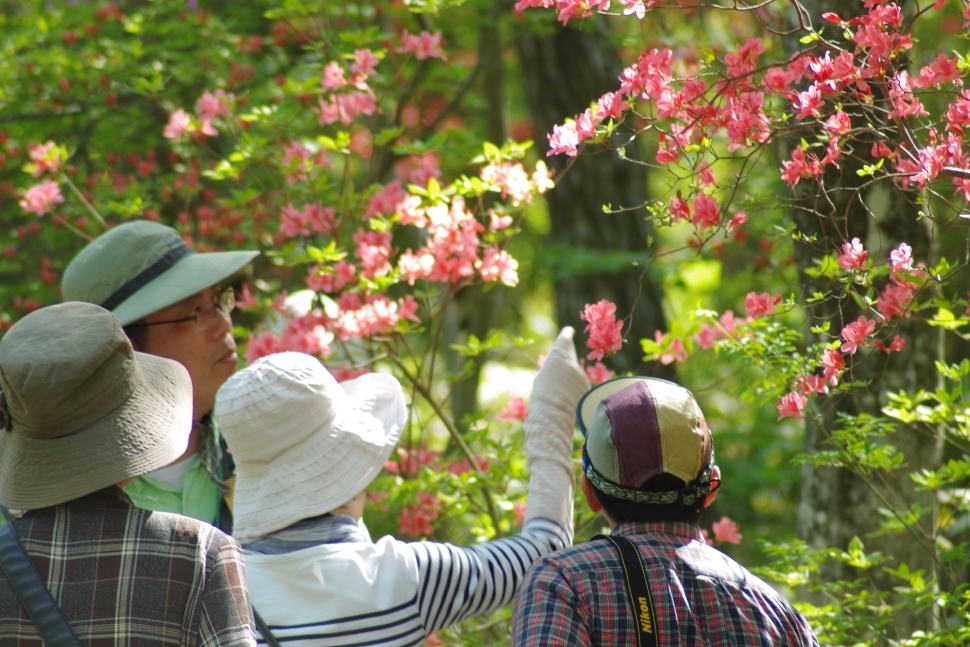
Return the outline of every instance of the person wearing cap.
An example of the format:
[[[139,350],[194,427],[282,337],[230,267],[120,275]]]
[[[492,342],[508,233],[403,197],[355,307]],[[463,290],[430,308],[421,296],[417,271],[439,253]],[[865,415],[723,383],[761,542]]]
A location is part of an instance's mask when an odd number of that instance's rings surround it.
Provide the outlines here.
[[[612,530],[609,538],[601,536],[538,560],[529,571],[515,600],[513,616],[513,645],[518,647],[549,646],[678,645],[683,647],[818,646],[819,642],[804,617],[771,587],[724,554],[706,543],[699,526],[701,511],[713,502],[721,481],[708,424],[690,391],[669,381],[643,377],[623,377],[606,382],[585,393],[576,410],[583,435],[581,489],[592,512],[601,512]]]
[[[364,511],[365,490],[384,465],[399,438],[408,415],[401,384],[389,374],[373,373],[340,383],[313,357],[295,352],[266,356],[232,376],[218,392],[215,409],[237,466],[234,511],[234,536],[243,544],[253,605],[278,640],[286,644],[396,646],[421,644],[433,631],[508,604],[528,565],[539,556],[571,544],[574,477],[572,455],[575,405],[589,384],[577,361],[572,328],[564,328],[534,382],[524,431],[530,476],[524,524],[516,536],[468,547],[432,542],[404,542],[388,536],[373,543],[358,524]]]
[[[115,314],[137,351],[176,360],[188,370],[193,386],[193,428],[188,450],[172,464],[135,479],[125,491],[140,507],[184,514],[216,525],[227,531],[231,528],[231,515],[222,495],[228,495],[232,469],[231,458],[225,454],[211,413],[218,388],[239,368],[230,315],[235,303],[233,289],[219,285],[259,255],[257,251],[194,253],[175,229],[150,221],[132,221],[113,228],[86,246],[68,265],[61,280],[64,301],[82,301],[99,305]]]
[[[255,646],[255,627],[248,598],[242,553],[234,540],[212,526],[192,518],[136,508],[120,488],[125,482],[170,463],[186,452],[191,430],[192,397],[190,377],[178,362],[134,352],[117,319],[104,308],[77,302],[44,307],[16,322],[0,341],[0,505],[28,511],[10,525],[41,579],[81,644]],[[22,645],[45,644],[12,585],[18,570],[0,569],[0,643]]]

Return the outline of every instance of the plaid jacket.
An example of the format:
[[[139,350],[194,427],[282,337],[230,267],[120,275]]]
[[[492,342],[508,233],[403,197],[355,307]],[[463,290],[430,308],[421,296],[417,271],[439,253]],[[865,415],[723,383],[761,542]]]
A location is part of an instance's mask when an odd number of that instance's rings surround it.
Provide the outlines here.
[[[118,488],[111,488],[58,506],[31,511],[13,523],[18,535],[78,638],[89,647],[124,645],[217,645],[246,646],[255,644],[254,629],[240,548],[232,539],[207,524],[182,516],[136,509]],[[4,574],[0,570],[0,641],[4,645],[39,646],[44,644]]]
[[[817,647],[819,643],[803,616],[766,584],[724,554],[705,543],[696,525],[676,522],[619,524],[612,532],[632,540],[641,555],[655,609],[658,644],[685,647]],[[515,599],[513,626],[513,646],[523,647],[636,645],[636,623],[630,605],[618,551],[606,540],[593,540],[542,558],[533,565]]]

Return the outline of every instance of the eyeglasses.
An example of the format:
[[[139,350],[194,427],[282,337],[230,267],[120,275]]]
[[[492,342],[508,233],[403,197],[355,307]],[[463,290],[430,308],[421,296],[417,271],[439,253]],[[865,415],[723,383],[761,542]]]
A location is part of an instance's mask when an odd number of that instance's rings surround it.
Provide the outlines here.
[[[214,300],[210,302],[197,307],[191,315],[176,319],[153,322],[142,322],[129,324],[129,327],[145,327],[168,324],[182,323],[196,321],[196,327],[200,330],[205,330],[211,321],[216,317],[218,312],[231,313],[235,306],[235,293],[232,287],[220,291],[215,296]]]

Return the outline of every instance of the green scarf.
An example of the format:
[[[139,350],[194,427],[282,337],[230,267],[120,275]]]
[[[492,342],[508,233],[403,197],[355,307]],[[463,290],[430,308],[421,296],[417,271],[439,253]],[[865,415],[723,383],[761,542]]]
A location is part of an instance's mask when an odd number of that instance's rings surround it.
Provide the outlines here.
[[[214,481],[201,462],[197,462],[187,471],[183,481],[183,490],[178,490],[168,484],[144,475],[137,477],[124,490],[135,505],[145,509],[178,513],[212,524],[217,523],[222,493],[218,485]]]

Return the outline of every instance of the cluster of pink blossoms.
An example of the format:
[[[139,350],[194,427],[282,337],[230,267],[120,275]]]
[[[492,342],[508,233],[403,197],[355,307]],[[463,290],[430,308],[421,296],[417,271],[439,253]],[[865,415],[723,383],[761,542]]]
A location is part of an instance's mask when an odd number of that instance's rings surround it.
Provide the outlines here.
[[[459,461],[450,461],[444,465],[440,464],[441,453],[422,447],[414,447],[410,449],[398,446],[395,450],[397,457],[388,459],[385,464],[384,469],[390,473],[410,478],[417,476],[423,467],[427,467],[433,471],[439,471],[443,470],[458,476],[468,473],[473,469],[467,458]],[[490,463],[484,456],[474,455],[474,459],[477,469],[486,473],[490,468]]]
[[[402,535],[414,538],[431,536],[435,531],[432,523],[440,514],[441,502],[433,493],[422,492],[417,495],[418,500],[416,504],[405,506],[401,509],[398,518],[399,531]]]
[[[582,320],[588,322],[585,331],[588,335],[587,344],[591,351],[586,358],[594,361],[603,359],[607,355],[611,355],[621,348],[623,340],[621,332],[624,322],[616,319],[616,305],[605,299],[593,304],[586,305],[583,312],[580,316]]]
[[[56,205],[64,202],[64,198],[61,193],[59,183],[55,180],[48,179],[30,187],[24,192],[18,203],[25,211],[41,216],[51,211]],[[32,177],[37,178],[47,175],[56,176],[60,171],[63,161],[59,147],[52,140],[42,144],[28,144],[28,153],[30,161],[23,169],[30,173]]]
[[[791,391],[784,395],[778,405],[779,419],[787,417],[803,418],[803,410],[808,403],[808,397],[814,394],[823,394],[836,385],[845,369],[845,355],[855,355],[860,348],[872,346],[885,353],[898,352],[905,348],[905,340],[897,334],[888,342],[873,338],[878,322],[861,314],[855,321],[847,323],[840,332],[841,343],[839,350],[827,349],[822,352],[819,361],[823,375],[805,375],[799,376]],[[877,299],[877,309],[884,322],[899,314],[909,315],[909,309],[920,286],[906,279],[911,275],[922,276],[923,270],[913,267],[912,250],[905,242],[889,253],[890,280]],[[870,266],[867,252],[857,237],[843,244],[837,258],[838,266],[847,272],[869,272]]]
[[[673,78],[673,53],[668,49],[654,49],[641,53],[639,61],[621,73],[618,91],[605,93],[594,106],[555,127],[549,135],[549,154],[577,155],[580,146],[599,135],[607,118],[618,122],[641,101],[651,106],[637,117],[648,120],[657,136],[657,163],[675,164],[687,159],[688,146],[724,137],[729,151],[754,148],[766,144],[772,136],[771,121],[764,109],[766,97],[776,96],[787,102],[796,120],[806,120],[820,126],[818,142],[795,148],[789,159],[782,162],[781,177],[787,184],[796,185],[803,179],[820,180],[826,166],[839,167],[848,138],[855,137],[851,115],[872,110],[876,104],[890,120],[913,120],[928,115],[917,94],[918,90],[957,88],[956,97],[946,109],[946,133],[929,130],[923,146],[910,137],[874,141],[871,154],[888,160],[903,187],[912,182],[921,187],[946,172],[957,188],[970,201],[970,181],[965,174],[949,171],[970,169],[970,159],[965,150],[962,132],[970,122],[970,91],[962,89],[962,71],[958,58],[942,54],[911,76],[907,70],[892,70],[913,46],[900,6],[887,0],[868,0],[866,14],[846,21],[831,12],[822,16],[852,36],[847,50],[802,52],[782,65],[764,65],[758,62],[765,49],[757,38],[724,55],[725,72],[710,84],[687,68],[682,78]],[[687,220],[702,230],[720,226],[725,212],[710,191],[699,190],[695,196],[677,196],[667,207],[674,221]],[[609,1],[551,0],[519,0],[516,10],[531,8],[556,9],[561,23],[609,10]],[[641,19],[654,0],[621,0],[626,15],[634,14]],[[701,164],[694,161],[694,176],[702,175]],[[729,230],[741,223],[731,220],[724,223]],[[885,84],[884,92],[875,91],[872,84]],[[970,7],[964,13],[970,21]]]
[[[479,281],[514,286],[518,283],[518,263],[503,247],[513,220],[500,203],[484,214],[475,212],[460,193],[441,192],[439,156],[434,150],[408,156],[393,166],[397,178],[377,188],[364,189],[353,203],[336,208],[314,199],[288,202],[279,209],[277,245],[297,237],[335,243],[343,258],[310,266],[304,280],[308,289],[327,295],[328,309],[291,320],[282,335],[267,331],[251,338],[250,359],[279,350],[320,349],[315,355],[327,356],[332,340],[366,339],[402,331],[411,322],[419,322],[419,304],[411,295],[393,300],[385,295],[388,286],[401,283],[431,282],[456,290]],[[381,109],[373,87],[381,59],[370,49],[357,49],[351,58],[329,61],[321,71],[316,113],[321,126],[336,124],[348,127],[351,152],[365,158],[371,154],[371,132],[357,122]],[[553,187],[551,171],[541,162],[530,175],[520,163],[492,161],[480,169],[481,185],[515,208]],[[331,167],[324,152],[312,142],[289,142],[284,145],[279,161],[287,183],[312,182],[314,169]],[[440,33],[421,32],[415,35],[404,31],[396,54],[413,54],[416,60],[444,59]],[[394,236],[401,226],[420,230],[416,236]],[[399,250],[393,241],[418,240],[416,244]],[[421,187],[438,197],[422,200]],[[418,187],[413,194],[404,188],[406,183]]]
[[[738,523],[723,515],[722,518],[712,524],[712,528],[713,538],[711,538],[707,530],[703,529],[701,531],[707,545],[714,545],[717,543],[722,543],[739,544],[743,538],[739,531]]]
[[[171,114],[163,132],[164,137],[178,141],[185,135],[203,138],[217,135],[218,131],[215,127],[215,119],[228,119],[232,114],[232,108],[235,101],[235,96],[218,88],[214,94],[206,90],[196,102],[196,117],[194,118],[181,108],[177,109]]]

